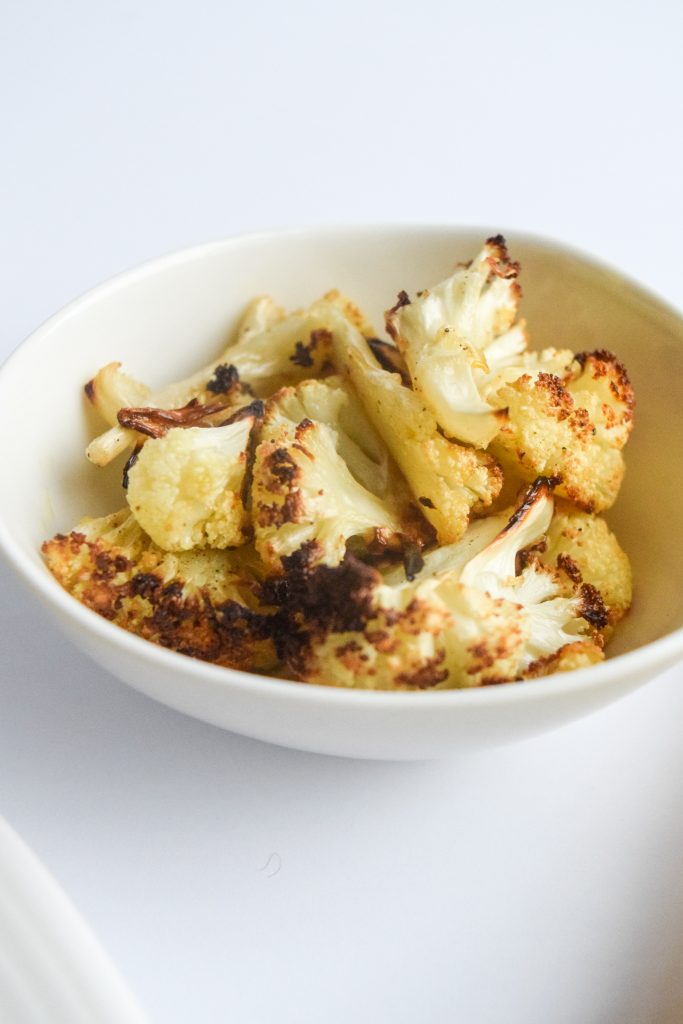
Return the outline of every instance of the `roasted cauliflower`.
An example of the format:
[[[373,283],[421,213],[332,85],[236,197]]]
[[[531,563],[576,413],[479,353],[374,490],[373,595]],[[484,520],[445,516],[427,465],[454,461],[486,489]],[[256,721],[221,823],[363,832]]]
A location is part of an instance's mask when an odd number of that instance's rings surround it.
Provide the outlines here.
[[[631,606],[633,586],[630,562],[604,519],[581,511],[564,501],[557,501],[553,518],[547,533],[547,543],[538,556],[543,564],[562,571],[576,585],[588,584],[597,590],[607,611],[607,622],[602,631],[607,639]]]
[[[126,452],[121,488],[129,507],[101,519],[88,519],[42,545],[47,566],[71,595],[110,621],[165,647],[222,665],[314,683],[368,689],[413,690],[463,688],[535,678],[596,663],[633,597],[630,563],[600,513],[615,501],[624,471],[623,450],[633,425],[634,395],[626,370],[611,352],[548,348],[532,352],[520,310],[519,265],[510,259],[503,237],[496,236],[446,280],[410,299],[404,291],[385,317],[389,339],[379,338],[361,309],[335,289],[304,309],[287,314],[267,295],[253,300],[225,349],[210,364],[181,380],[156,390],[109,362],[86,384],[85,395],[109,428],[89,445],[88,458],[101,467]]]
[[[490,238],[477,258],[431,290],[420,292],[412,302],[404,292],[386,316],[387,327],[404,355],[415,388],[447,435],[492,451],[507,472],[529,483],[539,475],[556,476],[559,493],[587,511],[600,511],[612,506],[625,471],[621,450],[629,437],[633,416],[633,392],[625,369],[613,354],[602,350],[575,356],[569,351],[551,349],[529,354],[524,323],[515,323],[520,292],[517,280],[519,265],[510,261],[503,238]]]
[[[436,420],[415,392],[403,384],[400,375],[389,372],[381,367],[364,337],[351,322],[336,309],[330,309],[326,317],[331,328],[335,357],[340,370],[347,374],[360,398],[367,415],[405,477],[423,514],[433,526],[441,543],[451,543],[463,536],[472,512],[481,513],[494,500],[502,485],[502,473],[497,462],[489,455],[450,441],[439,432]]]
[[[89,400],[110,425],[110,429],[93,440],[87,450],[88,458],[96,465],[103,466],[141,439],[120,420],[119,411],[133,405],[165,409],[180,409],[189,403],[214,404],[220,395],[226,408],[249,404],[254,395],[267,396],[281,386],[321,373],[329,360],[330,340],[315,304],[306,311],[287,315],[268,297],[259,297],[249,305],[239,325],[235,337],[215,361],[183,380],[173,383],[155,391],[122,371],[119,363],[109,364],[86,384],[85,391]],[[345,305],[342,297],[335,294],[334,300]]]
[[[510,681],[594,663],[603,657],[600,629],[607,617],[598,593],[585,584],[565,596],[572,579],[529,556],[522,571],[516,570],[519,553],[543,540],[552,518],[553,504],[549,481],[538,480],[498,534],[481,549],[481,535],[472,543],[466,536],[451,552],[450,566],[431,573],[423,569],[413,581],[389,582],[378,571],[350,555],[338,568],[313,566],[304,558],[291,560],[284,580],[272,582],[266,592],[282,609],[277,636],[280,655],[296,678],[350,687],[414,689],[466,687]]]
[[[397,303],[386,315],[386,326],[405,358],[415,389],[448,436],[486,448],[498,431],[503,410],[487,400],[488,391],[499,370],[514,362],[527,346],[524,324],[514,325],[521,293],[517,278],[519,266],[509,260],[504,241],[500,236],[488,240],[479,256],[469,264],[458,268],[453,275],[433,288],[420,292],[412,302],[405,292],[401,292]]]
[[[618,493],[624,473],[623,447],[629,436],[633,419],[633,391],[624,367],[610,352],[598,351],[575,356],[563,378],[550,373],[525,374],[498,390],[498,397],[507,407],[506,419],[490,447],[507,470],[525,481],[543,473],[557,478],[557,493],[587,512],[599,512],[611,507]]]
[[[248,415],[239,414],[233,421],[218,427],[172,428],[162,436],[147,441],[127,471],[127,499],[133,516],[154,542],[166,551],[184,551],[204,547],[224,548],[237,547],[247,539],[249,520],[244,503],[244,488],[249,440],[258,416],[252,410]]]
[[[335,566],[343,559],[349,537],[387,545],[412,529],[407,516],[402,519],[400,501],[391,493],[389,460],[351,390],[336,377],[320,381],[309,381],[277,392],[268,403],[253,468],[252,509],[256,547],[264,561],[278,571],[284,558],[306,545],[312,560]]]
[[[267,615],[259,608],[256,596],[259,582],[248,572],[248,559],[230,552],[207,550],[172,553],[162,550],[149,539],[127,508],[101,519],[85,519],[68,535],[59,534],[42,545],[47,566],[63,587],[84,605],[127,630],[164,647],[225,666],[253,671],[270,671],[277,664]]]

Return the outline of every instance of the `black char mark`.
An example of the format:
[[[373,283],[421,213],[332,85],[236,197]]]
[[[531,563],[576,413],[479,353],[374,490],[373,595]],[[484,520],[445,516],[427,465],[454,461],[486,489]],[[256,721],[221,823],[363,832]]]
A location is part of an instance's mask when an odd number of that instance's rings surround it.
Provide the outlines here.
[[[504,533],[515,527],[519,522],[525,518],[528,513],[540,496],[550,493],[561,481],[560,477],[549,477],[539,476],[533,483],[525,494],[521,504],[517,507],[507,523],[501,532]]]
[[[410,376],[401,354],[396,346],[379,338],[368,338],[367,342],[376,360],[383,369],[391,373],[396,373],[400,375],[402,383],[407,387],[412,387]]]
[[[236,367],[231,364],[220,364],[215,367],[213,375],[206,385],[206,390],[215,394],[228,394],[232,388],[240,382],[239,373]]]
[[[130,471],[137,461],[142,445],[137,445],[134,449],[124,465],[122,477],[122,485],[124,490],[127,490],[129,485],[129,473]]]
[[[378,571],[351,555],[347,555],[343,562],[335,567],[313,564],[321,555],[320,545],[313,540],[283,561],[284,575],[265,581],[260,598],[264,603],[279,606],[279,611],[271,620],[276,648],[280,657],[295,667],[301,649],[312,635],[326,636],[332,633],[356,632],[363,629],[374,610],[374,593],[382,578]]]
[[[404,545],[403,560],[407,581],[413,581],[424,567],[424,559],[417,545],[407,540]]]

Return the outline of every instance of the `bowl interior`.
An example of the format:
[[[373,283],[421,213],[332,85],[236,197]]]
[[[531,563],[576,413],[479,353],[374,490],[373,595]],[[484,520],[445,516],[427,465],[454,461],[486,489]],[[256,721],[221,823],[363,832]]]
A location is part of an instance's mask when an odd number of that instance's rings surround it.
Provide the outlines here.
[[[101,427],[84,399],[83,385],[103,363],[120,360],[130,372],[156,387],[194,370],[216,354],[247,300],[266,291],[287,307],[305,305],[333,286],[342,289],[364,308],[379,330],[399,288],[413,291],[442,279],[456,262],[470,258],[479,248],[485,232],[442,228],[378,228],[292,232],[235,239],[172,256],[119,277],[77,301],[37,331],[0,373],[0,428],[6,444],[1,519],[6,539],[39,566],[41,541],[57,531],[70,529],[83,514],[103,514],[123,506],[120,461],[103,471],[90,466],[83,454],[86,443]],[[607,516],[633,563],[636,585],[635,606],[611,647],[616,654],[634,649],[683,625],[683,546],[678,541],[683,523],[679,496],[683,491],[683,435],[676,428],[683,402],[683,322],[657,300],[618,275],[554,244],[512,235],[508,239],[513,257],[522,261],[523,311],[529,322],[533,347],[564,346],[577,350],[612,348],[628,366],[637,396],[636,429],[627,450],[628,473],[618,503]]]

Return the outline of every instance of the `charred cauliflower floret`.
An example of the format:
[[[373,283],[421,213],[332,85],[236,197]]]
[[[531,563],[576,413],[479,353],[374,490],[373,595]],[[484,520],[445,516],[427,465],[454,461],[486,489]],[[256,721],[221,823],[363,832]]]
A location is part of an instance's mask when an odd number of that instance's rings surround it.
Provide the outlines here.
[[[275,396],[271,407],[290,420],[298,423],[307,418],[325,424],[335,431],[337,448],[353,475],[364,487],[381,497],[386,493],[390,479],[390,464],[387,451],[368,420],[360,403],[353,391],[340,377],[334,376],[321,380],[308,380],[296,387],[284,389]]]
[[[269,401],[253,466],[252,509],[256,547],[264,561],[277,571],[283,559],[307,544],[316,561],[335,566],[343,559],[348,538],[359,537],[369,541],[378,535],[385,540],[402,533],[402,523],[395,502],[382,500],[377,494],[387,493],[388,463],[371,431],[362,437],[363,419],[353,422],[351,393],[338,379],[328,381],[311,381],[279,392]]]
[[[102,369],[86,386],[86,394],[105,420],[111,424],[110,429],[99,435],[87,446],[86,455],[91,462],[100,467],[106,466],[120,455],[145,442],[147,436],[157,436],[164,431],[158,427],[193,425],[201,421],[207,426],[219,415],[226,417],[229,413],[249,404],[253,396],[251,390],[240,382],[234,367],[222,365],[215,368],[215,377],[220,394],[211,394],[212,401],[208,401],[206,387],[203,395],[190,398],[185,404],[176,406],[171,402],[163,402],[160,393],[151,393],[150,389],[135,381],[122,371],[119,363],[112,363]]]
[[[581,512],[566,502],[557,502],[554,516],[548,531],[546,549],[538,555],[542,563],[562,571],[571,580],[574,587],[588,584],[598,591],[607,610],[608,623],[603,631],[608,637],[617,623],[626,613],[630,607],[632,599],[632,575],[629,560],[604,519]]]
[[[385,503],[394,518],[400,520],[402,536],[420,548],[433,539],[433,532],[417,507],[411,493],[382,440],[375,430],[352,386],[340,376],[331,376],[322,381],[308,380],[294,388],[284,389],[276,397],[278,411],[294,422],[301,423],[305,418],[325,424],[334,432],[336,449],[357,482]],[[380,530],[375,539],[377,548],[391,543],[391,532]]]
[[[258,396],[267,397],[280,388],[322,373],[330,357],[330,337],[319,311],[319,303],[314,303],[308,310],[290,314],[263,331],[241,337],[225,354],[230,363],[236,366],[242,379],[248,381]]]
[[[504,528],[493,541],[471,559],[462,570],[459,577],[462,584],[483,590],[491,596],[509,600],[519,605],[527,623],[529,637],[524,655],[524,673],[535,675],[564,668],[569,656],[571,667],[575,667],[577,651],[573,644],[579,643],[582,657],[594,662],[602,658],[601,631],[607,623],[607,612],[599,593],[591,585],[571,586],[573,582],[559,566],[557,571],[542,563],[533,552],[534,545],[543,546],[553,518],[554,506],[550,481],[542,477],[534,482]]]
[[[223,665],[326,685],[400,691],[472,687],[535,677],[594,664],[632,600],[630,563],[606,523],[595,514],[614,503],[624,471],[622,452],[633,425],[634,395],[625,369],[609,351],[529,350],[525,321],[519,319],[519,265],[511,261],[502,235],[487,239],[480,253],[434,287],[410,297],[403,291],[385,317],[389,339],[379,339],[361,309],[335,289],[305,309],[286,314],[268,295],[252,300],[224,349],[208,365],[175,382],[156,389],[109,362],[85,386],[86,397],[108,428],[87,447],[90,460],[99,467],[126,453],[122,484],[129,507],[109,517],[85,520],[69,535],[58,535],[42,545],[46,563],[62,586],[79,601],[120,626],[165,647]]]
[[[588,512],[602,511],[613,505],[624,474],[624,463],[621,451],[628,438],[632,426],[634,401],[632,389],[624,368],[610,352],[599,351],[576,356],[563,378],[551,373],[524,374],[498,390],[498,398],[507,407],[507,416],[491,448],[507,470],[527,482],[540,474],[557,477],[557,493]]]
[[[338,568],[319,566],[309,572],[303,586],[286,577],[293,591],[285,598],[287,611],[284,624],[276,636],[289,672],[297,679],[321,684],[370,689],[406,689],[451,688],[500,681],[500,671],[512,678],[522,637],[515,607],[507,602],[493,600],[483,593],[462,587],[451,577],[387,586],[378,571],[350,555]]]
[[[325,317],[331,328],[336,362],[349,377],[371,422],[403,474],[422,512],[435,529],[440,542],[449,543],[459,539],[465,531],[471,512],[482,512],[497,495],[502,484],[502,473],[496,461],[489,455],[450,441],[439,432],[435,418],[415,392],[404,386],[399,375],[383,369],[374,357],[364,336],[336,309],[330,309]]]
[[[70,535],[59,534],[42,545],[46,564],[63,588],[87,607],[127,630],[164,647],[225,666],[254,671],[269,671],[277,665],[267,616],[258,610],[256,595],[257,584],[245,567],[246,560],[224,551],[206,550],[175,554],[164,551],[152,542],[140,527],[127,508],[101,519],[85,519]]]
[[[244,505],[244,489],[250,435],[258,416],[253,412],[223,426],[202,428],[171,429],[163,436],[148,440],[128,470],[127,500],[134,517],[154,542],[167,551],[182,551],[205,547],[221,548],[236,547],[246,541],[249,518]]]
[[[491,450],[509,474],[528,483],[540,475],[558,477],[558,492],[588,511],[601,511],[613,504],[624,472],[621,451],[628,438],[633,419],[633,394],[625,369],[610,352],[598,351],[574,356],[566,350],[547,349],[538,353],[528,352],[524,323],[514,323],[520,295],[517,264],[510,262],[502,237],[489,239],[479,257],[434,288],[420,293],[412,302],[402,292],[396,306],[387,313],[387,326],[404,355],[415,388],[447,435]]]
[[[349,555],[339,568],[311,567],[305,558],[288,562],[284,580],[271,582],[271,596],[286,610],[277,635],[281,654],[291,673],[307,681],[368,688],[412,689],[465,687],[496,683],[594,663],[602,658],[602,647],[594,620],[604,618],[604,609],[594,589],[566,593],[569,578],[531,558],[519,573],[516,566],[520,552],[543,539],[554,511],[548,482],[539,479],[501,531],[482,548],[483,532],[476,523],[471,529],[479,536],[461,541],[465,556],[451,550],[451,568],[438,567],[430,574],[423,571],[412,581],[395,582]]]
[[[599,517],[582,512],[566,501],[556,500],[551,520],[539,542],[521,550],[521,565],[529,562],[548,567],[554,572],[563,597],[582,597],[583,613],[597,634],[608,640],[614,627],[630,607],[632,596],[632,578],[629,560],[605,521]],[[461,574],[466,564],[491,544],[499,534],[505,535],[504,528],[514,513],[511,509],[473,522],[460,542],[424,551],[415,576],[420,578],[457,572]],[[396,566],[384,573],[386,582],[396,583],[402,579],[403,567]],[[535,530],[540,535],[540,525],[537,520]],[[525,543],[519,537],[515,543]]]
[[[385,315],[387,328],[403,354],[415,389],[448,436],[485,448],[499,431],[501,408],[488,401],[488,390],[500,371],[518,360],[527,345],[524,323],[514,325],[521,293],[517,280],[519,265],[510,261],[502,237],[488,239],[480,255],[469,264],[458,268],[453,275],[433,288],[420,292],[412,302],[403,291],[396,306]]]
[[[216,360],[187,378],[154,391],[121,370],[120,364],[113,363],[104,368],[86,386],[86,395],[111,428],[93,440],[87,450],[88,459],[102,467],[141,438],[133,430],[121,423],[118,413],[123,408],[140,405],[164,409],[178,409],[192,402],[211,404],[222,398],[224,404],[237,408],[250,402],[253,396],[268,396],[281,386],[321,374],[330,357],[330,338],[316,304],[305,311],[287,315],[268,297],[260,297],[250,304],[239,325],[235,337]],[[335,301],[343,304],[347,301],[337,295]]]

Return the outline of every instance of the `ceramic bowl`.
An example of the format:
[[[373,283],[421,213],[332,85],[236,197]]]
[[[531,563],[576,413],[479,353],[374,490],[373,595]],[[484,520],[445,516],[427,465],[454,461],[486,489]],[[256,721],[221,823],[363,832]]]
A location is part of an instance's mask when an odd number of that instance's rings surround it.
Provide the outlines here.
[[[147,1018],[106,953],[79,914],[44,866],[4,820],[0,818],[0,1020],[5,1024],[95,1024],[146,1024]]]
[[[39,552],[42,539],[70,528],[85,514],[100,515],[120,507],[120,465],[97,471],[83,456],[85,444],[100,428],[83,402],[83,385],[102,364],[119,359],[135,375],[156,385],[183,376],[212,358],[249,297],[266,292],[288,307],[304,305],[334,286],[354,297],[378,325],[400,287],[411,292],[443,278],[455,262],[472,257],[490,230],[409,226],[296,230],[234,238],[160,258],[102,284],[58,313],[26,340],[0,370],[0,433],[4,438],[0,549],[80,649],[129,685],[176,709],[238,733],[295,748],[340,755],[395,759],[440,757],[528,736],[556,727],[613,701],[674,663],[683,655],[683,504],[683,431],[677,429],[683,407],[683,321],[660,301],[617,273],[555,242],[513,234],[508,239],[513,256],[522,262],[523,306],[535,348],[550,344],[577,350],[613,348],[628,366],[637,394],[637,426],[627,450],[628,473],[617,504],[608,517],[632,561],[637,587],[632,612],[620,627],[606,663],[569,674],[478,690],[405,693],[359,692],[284,681],[219,668],[154,646],[110,624],[69,597],[45,569]]]

